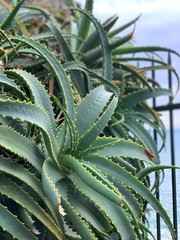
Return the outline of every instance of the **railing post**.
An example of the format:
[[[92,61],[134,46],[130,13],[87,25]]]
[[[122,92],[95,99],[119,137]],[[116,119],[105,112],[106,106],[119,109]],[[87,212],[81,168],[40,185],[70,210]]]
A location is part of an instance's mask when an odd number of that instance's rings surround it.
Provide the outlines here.
[[[176,178],[176,170],[174,169],[171,170],[172,180],[172,192],[173,210],[173,222],[176,233],[176,240],[178,240],[178,231],[177,214],[177,203]],[[171,153],[171,163],[174,167],[175,164],[175,160],[174,141],[174,129],[173,114],[173,110],[171,107],[169,110],[170,129],[170,135]],[[172,91],[172,74],[171,70],[168,70],[168,86]],[[168,64],[171,65],[171,56],[169,52],[168,57]],[[172,102],[173,98],[171,97],[169,97],[169,104],[172,105]]]

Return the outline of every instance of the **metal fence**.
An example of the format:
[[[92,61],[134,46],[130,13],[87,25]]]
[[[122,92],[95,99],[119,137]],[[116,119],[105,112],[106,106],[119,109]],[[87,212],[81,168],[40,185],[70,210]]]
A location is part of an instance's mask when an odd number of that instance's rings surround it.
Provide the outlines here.
[[[157,193],[157,198],[161,201],[166,205],[166,210],[170,216],[175,228],[176,234],[176,240],[180,239],[180,180],[179,182],[180,176],[180,170],[172,169],[168,173],[167,177],[165,173],[165,180],[168,176],[169,179],[165,181],[167,182],[166,186],[162,189],[159,186],[159,190]],[[178,155],[180,155],[180,145],[178,150],[178,144],[180,144],[180,134],[180,130],[178,131],[174,123],[176,117],[176,122],[180,120],[180,102],[175,104],[172,97],[168,97],[168,104],[158,106],[155,98],[153,101],[153,105],[154,109],[161,113],[165,113],[169,117],[168,121],[169,125],[168,134],[169,139],[168,144],[166,147],[169,154],[170,155],[166,156],[169,160],[170,164],[173,165],[180,166],[180,160]],[[167,229],[163,229],[161,220],[159,214],[156,214],[155,218],[156,220],[154,232],[156,232],[157,240],[167,240],[171,239],[170,235],[166,234],[168,233]],[[173,88],[173,74],[171,70],[166,71],[167,86],[171,89]],[[156,72],[152,70],[152,78],[156,79]],[[168,64],[171,64],[171,56],[172,55],[168,54]],[[155,133],[155,139],[158,143],[157,135]],[[170,204],[165,204],[167,202]],[[163,159],[160,161],[163,162]],[[168,190],[170,187],[170,191]]]

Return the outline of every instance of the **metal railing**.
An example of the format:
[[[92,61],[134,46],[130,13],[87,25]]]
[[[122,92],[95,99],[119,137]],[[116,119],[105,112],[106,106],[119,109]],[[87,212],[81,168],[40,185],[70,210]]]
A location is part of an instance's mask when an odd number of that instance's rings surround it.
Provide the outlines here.
[[[169,135],[170,143],[168,147],[169,147],[170,155],[170,162],[172,166],[177,165],[175,151],[175,144],[177,140],[175,137],[174,115],[174,112],[179,109],[180,111],[180,103],[173,103],[173,98],[169,96],[168,102],[169,103],[163,106],[157,106],[156,100],[154,98],[153,101],[153,108],[159,112],[159,113],[164,112],[168,112],[169,118]],[[171,188],[172,189],[171,194],[169,197],[170,198],[172,203],[169,207],[170,209],[166,209],[167,213],[172,208],[172,212],[170,217],[173,223],[175,231],[176,231],[176,240],[178,240],[178,236],[180,238],[178,231],[180,232],[178,228],[178,219],[180,224],[180,213],[178,213],[178,209],[180,202],[180,198],[178,203],[177,194],[177,174],[176,169],[171,169],[171,181],[168,183],[172,185]],[[161,223],[161,220],[159,214],[156,214],[156,230],[157,240],[167,240],[171,239],[162,235]],[[168,85],[169,89],[172,89],[173,85],[173,80],[172,71],[168,70],[167,77],[168,75]],[[160,187],[157,193],[157,198],[161,200],[163,197],[164,192],[161,191]],[[172,55],[168,54],[168,64],[171,65],[171,56]],[[152,71],[152,78],[156,79],[155,72],[155,71]],[[154,133],[154,137],[156,141],[158,141],[156,133]],[[179,122],[180,120],[180,115],[179,117]],[[180,225],[179,226],[180,229]]]

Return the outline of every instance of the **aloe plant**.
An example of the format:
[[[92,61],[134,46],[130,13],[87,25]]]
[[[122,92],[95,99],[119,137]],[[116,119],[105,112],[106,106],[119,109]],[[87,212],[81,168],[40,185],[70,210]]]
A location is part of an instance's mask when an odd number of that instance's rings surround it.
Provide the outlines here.
[[[140,48],[127,45],[132,37],[133,31],[121,38],[116,35],[137,22],[138,18],[119,28],[111,30],[117,19],[117,15],[110,18],[101,25],[91,13],[93,8],[93,1],[86,1],[86,9],[77,9],[72,1],[66,2],[73,12],[68,21],[69,26],[65,30],[63,21],[40,7],[29,5],[22,5],[24,1],[20,1],[10,12],[1,25],[1,38],[2,44],[0,81],[2,88],[0,96],[0,144],[1,148],[0,167],[0,191],[2,198],[0,206],[0,225],[2,229],[0,234],[2,239],[127,239],[144,239],[150,236],[155,237],[148,228],[144,217],[147,203],[151,205],[160,215],[166,224],[174,240],[175,236],[172,224],[168,215],[150,188],[149,173],[158,171],[168,167],[159,165],[159,158],[157,146],[153,139],[146,129],[145,124],[156,130],[165,142],[165,130],[162,122],[156,112],[147,104],[146,100],[155,97],[172,94],[169,90],[161,88],[153,79],[155,87],[151,87],[151,80],[147,78],[141,73],[150,69],[133,66],[128,62],[133,60],[154,62],[154,69],[163,68],[171,69],[177,77],[176,71],[172,67],[157,59],[134,57],[126,58],[122,54],[150,51],[168,51],[178,55],[172,50],[159,47],[150,47]],[[42,19],[37,27],[38,34],[28,27],[26,22],[32,20],[34,14]],[[77,36],[72,30],[71,19],[74,15],[77,31]],[[21,25],[17,25],[16,19],[20,19]],[[30,38],[28,34],[30,30],[34,35]],[[14,34],[9,35],[14,28]]]
[[[82,238],[95,239],[100,232],[104,236],[112,231],[111,220],[115,226],[122,239],[135,238],[136,234],[141,237],[143,229],[139,229],[138,222],[142,215],[140,206],[134,210],[129,201],[135,201],[134,195],[125,186],[129,186],[151,204],[160,213],[171,229],[171,224],[163,208],[153,195],[137,178],[111,159],[113,157],[128,157],[150,162],[144,147],[129,140],[109,137],[98,137],[101,133],[111,117],[117,105],[117,97],[112,93],[105,90],[103,86],[97,87],[75,107],[73,103],[70,109],[63,107],[56,98],[55,102],[64,114],[64,121],[56,130],[54,117],[51,113],[52,108],[48,95],[36,77],[23,70],[14,69],[6,71],[4,76],[9,82],[13,81],[25,84],[31,93],[30,99],[24,91],[24,100],[9,99],[1,100],[0,109],[5,122],[0,128],[1,140],[1,147],[9,153],[9,157],[1,156],[1,169],[6,175],[2,177],[2,186],[0,190],[2,194],[13,200],[29,214],[22,217],[26,223],[32,214],[46,228],[58,239],[62,239],[65,235],[71,235],[70,230],[62,230],[64,225],[73,225]],[[58,78],[62,89],[66,83],[66,97],[73,100],[72,92],[66,75],[60,64],[44,47],[39,45],[39,50],[43,57],[43,49],[50,64],[54,58],[53,70],[64,75],[64,78]],[[18,239],[17,229],[12,232],[7,225],[4,229]],[[91,217],[86,211],[92,207],[94,213]],[[38,202],[43,202],[43,208],[36,203],[38,197]],[[19,125],[23,128],[24,134],[19,132]],[[127,200],[121,192],[121,188],[127,195]],[[24,38],[24,42],[29,42],[33,45],[32,41]],[[20,180],[22,188],[17,185]],[[89,116],[85,122],[84,116]],[[105,222],[102,226],[102,216]],[[41,142],[37,145],[38,137]],[[10,116],[14,120],[8,121]],[[26,123],[23,127],[20,122]],[[95,233],[92,232],[95,227]],[[114,178],[110,179],[113,174]]]

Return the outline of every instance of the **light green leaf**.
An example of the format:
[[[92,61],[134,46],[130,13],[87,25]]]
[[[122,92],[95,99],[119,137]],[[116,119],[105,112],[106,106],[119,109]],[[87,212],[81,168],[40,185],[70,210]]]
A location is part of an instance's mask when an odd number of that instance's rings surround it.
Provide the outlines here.
[[[1,204],[0,205],[0,222],[1,228],[9,233],[13,236],[13,240],[14,238],[19,239],[36,240],[38,239],[32,234],[32,233],[30,229],[26,228],[24,224],[21,222],[20,222],[18,218],[9,211],[6,207]],[[2,239],[4,239],[3,237]]]
[[[121,54],[119,55],[124,54],[132,54],[137,53],[152,52],[150,53],[159,52],[169,52],[174,54],[178,56],[179,58],[180,56],[180,54],[177,52],[171,49],[157,46],[127,46],[123,47],[113,50],[112,54],[114,55]]]
[[[95,203],[92,202],[82,194],[80,194],[80,192],[73,193],[69,191],[68,194],[68,199],[69,203],[73,206],[80,215],[102,234],[102,235],[107,236],[110,231],[112,230],[112,226],[110,220]]]
[[[24,100],[25,99],[25,95],[24,94],[20,89],[18,85],[16,85],[14,81],[6,76],[7,75],[2,74],[4,75],[0,75],[0,83],[5,86],[5,93],[6,91],[6,87],[12,89],[12,90],[15,95],[16,96],[21,97],[19,98]]]
[[[118,99],[115,97],[113,97],[111,101],[108,104],[103,111],[103,112],[99,117],[98,119],[86,133],[79,139],[78,150],[78,151],[82,151],[89,147],[92,143],[102,132],[107,125],[113,114],[117,105]]]
[[[83,64],[80,62],[69,62],[71,63],[67,63],[63,65],[65,69],[70,70],[74,70],[72,69],[76,70],[75,69],[83,72],[88,76],[90,76],[98,80],[103,84],[109,88],[107,89],[109,89],[113,92],[118,96],[119,96],[119,88],[110,81],[97,74],[93,71],[91,70]]]
[[[29,186],[34,191],[42,200],[45,197],[43,189],[39,179],[34,176],[31,172],[18,163],[15,162],[10,159],[5,158],[2,156],[0,156],[0,171],[4,173],[8,174],[17,178]]]
[[[141,15],[139,15],[139,16],[127,23],[122,26],[119,27],[111,31],[108,35],[108,37],[112,38],[114,36],[125,30],[132,25],[136,23],[136,21],[138,21]]]
[[[145,161],[151,164],[153,163],[149,160],[149,159],[145,151],[144,147],[136,143],[129,140],[120,139],[116,138],[110,138],[106,137],[107,139],[106,144],[104,140],[104,145],[102,142],[102,138],[99,138],[95,141],[94,142],[90,148],[80,154],[81,157],[85,157],[91,155],[98,155],[104,157],[117,157],[115,156],[124,157],[129,157],[133,159],[136,159]]]
[[[79,234],[81,235],[82,239],[93,240],[97,240],[97,239],[91,231],[88,225],[83,219],[73,207],[66,199],[63,199],[62,202],[66,212],[67,212],[68,217]]]
[[[138,139],[153,155],[154,153],[154,159],[155,163],[159,163],[159,156],[156,143],[155,142],[151,135],[145,128],[143,125],[134,119],[134,117],[133,117],[126,119],[122,124],[130,130]]]
[[[15,6],[7,17],[1,25],[0,28],[3,30],[8,28],[11,23],[14,19],[17,13],[25,0],[22,0],[18,2],[16,6]]]
[[[72,180],[73,178],[73,182],[76,181],[76,178],[80,177],[84,182],[96,191],[103,195],[104,196],[109,199],[113,202],[118,205],[120,205],[121,200],[120,199],[121,197],[119,191],[115,192],[115,190],[111,188],[109,188],[108,183],[110,181],[106,180],[107,183],[105,184],[102,182],[105,181],[102,174],[101,175],[97,172],[93,173],[97,176],[95,177],[94,177],[92,172],[90,172],[80,161],[75,158],[69,155],[65,155],[62,160],[62,164],[65,168],[69,169],[70,174],[67,176]]]
[[[160,215],[166,224],[171,234],[173,240],[174,238],[175,240],[175,233],[170,219],[167,213],[160,203],[156,198],[150,191],[150,190],[145,187],[143,183],[138,180],[138,179],[128,172],[123,168],[117,164],[116,164],[111,160],[97,156],[96,159],[93,155],[93,157],[89,158],[90,162],[94,164],[99,168],[105,173],[110,176],[113,176],[117,181],[125,183],[128,186],[135,191],[135,192],[143,197]]]
[[[95,30],[93,31],[91,31],[93,32],[89,34],[78,50],[80,53],[84,53],[89,51],[95,48],[100,45],[100,40],[98,36],[98,32]],[[114,15],[103,22],[102,25],[105,31],[108,32],[109,32],[109,31],[114,25],[118,19],[118,17],[116,13],[115,15]]]
[[[64,176],[58,167],[49,159],[47,159],[43,165],[42,172],[42,184],[45,192],[48,198],[52,203],[55,209],[57,209],[60,214],[64,216],[64,212],[62,211],[61,204],[61,195],[56,186],[56,183],[61,180]]]
[[[48,114],[50,118],[49,119],[51,123],[52,128],[55,134],[56,125],[53,110],[51,102],[48,94],[45,88],[37,78],[30,73],[23,70],[18,69],[14,69],[10,71],[6,71],[7,75],[12,77],[18,80],[20,84],[23,82],[28,86],[34,99],[34,101],[37,105],[41,105],[46,111]]]
[[[102,70],[102,77],[111,81],[112,79],[112,56],[111,51],[108,40],[106,33],[103,28],[102,26],[94,16],[88,12],[83,10],[79,8],[75,10],[79,11],[87,16],[91,20],[95,27],[99,35],[99,37],[101,41],[101,52],[103,60],[102,65],[103,63]]]
[[[112,223],[116,228],[118,232],[122,239],[127,240],[131,239],[135,239],[135,235],[133,231],[133,228],[130,223],[130,219],[128,219],[128,216],[121,207],[114,203],[103,195],[91,187],[82,180],[80,176],[77,176],[74,172],[71,176],[71,178],[76,187],[92,201],[109,217]]]
[[[79,60],[83,62],[87,65],[92,65],[90,64],[98,60],[102,57],[102,51],[101,46],[99,47],[98,45],[98,47],[91,49],[93,50],[88,51],[82,56],[80,56]],[[116,40],[109,43],[109,47],[112,52],[114,48],[115,49],[120,46],[126,43],[132,38],[133,34],[133,32],[130,32],[130,33],[126,35],[121,38],[119,38]]]
[[[51,127],[48,114],[46,112],[41,106],[38,106],[30,103],[14,101],[2,101],[0,105],[0,115],[15,118],[21,119],[22,121],[26,121],[36,125],[41,129],[43,134],[46,145],[47,150],[52,158],[56,161],[57,161],[57,144],[54,137]]]
[[[86,133],[90,128],[98,119],[98,118],[102,113],[104,109],[110,100],[112,96],[112,93],[108,92],[104,89],[104,86],[100,86],[88,94],[76,108],[76,123],[77,129],[79,133],[79,137],[80,137]]]
[[[50,217],[38,203],[25,192],[17,185],[13,182],[6,178],[2,176],[0,176],[0,190],[1,194],[6,195],[6,196],[14,201],[25,209],[31,214],[35,216],[47,229],[55,235],[58,240],[62,240],[64,238],[63,234],[61,230]]]
[[[43,154],[41,152],[35,144],[29,139],[28,139],[24,136],[18,133],[12,129],[5,126],[0,126],[0,146],[16,154],[26,160],[39,172],[40,172],[43,164],[44,158]]]
[[[148,166],[145,168],[140,170],[136,175],[136,178],[137,176],[139,180],[143,180],[143,178],[144,178],[149,174],[152,172],[161,171],[163,171],[165,169],[180,169],[180,167],[174,166],[157,165],[156,165],[152,166]]]
[[[78,36],[84,40],[85,40],[89,33],[90,32],[91,20],[86,14],[83,14],[83,16],[81,18],[80,24],[78,30]],[[91,0],[86,0],[84,10],[86,10],[88,12],[92,13],[93,9],[93,2],[95,1]],[[80,45],[81,42],[77,41],[77,44],[76,49],[78,49]]]
[[[48,26],[55,36],[59,45],[60,46],[65,57],[68,62],[75,61],[75,60],[62,34],[59,29],[61,29],[60,28],[54,18],[51,17],[51,22],[49,19],[47,26],[48,24]],[[78,69],[74,69],[74,71],[70,71],[71,76],[71,80],[76,87],[80,96],[84,97],[87,91],[86,86],[86,84],[87,84],[85,80],[77,70]]]
[[[63,127],[62,128],[61,130],[67,131],[65,136],[64,134],[62,137],[62,139],[66,140],[65,139],[69,142],[67,142],[69,149],[64,149],[66,141],[65,142],[61,142],[62,146],[60,146],[60,148],[59,153],[62,154],[64,150],[67,150],[71,152],[77,147],[78,141],[78,133],[75,124],[71,119],[62,105],[58,99],[53,95],[52,96],[52,97],[54,101],[62,112],[65,118],[65,123],[67,123],[67,125]],[[68,127],[66,130],[66,126],[68,126]],[[62,150],[62,153],[60,153],[61,152]],[[63,128],[65,127],[65,129]],[[58,134],[59,136],[59,133]],[[58,156],[59,158],[59,155]]]
[[[22,37],[12,37],[11,40],[18,43],[21,42],[34,49],[42,56],[42,58],[46,60],[49,64],[56,77],[57,82],[61,90],[61,93],[63,98],[63,102],[67,112],[72,121],[75,121],[74,103],[74,99],[72,93],[72,91],[68,77],[65,72],[61,64],[55,57],[48,49],[38,42],[36,42],[32,39],[21,36]]]
[[[150,89],[143,89],[136,91],[135,92],[128,95],[122,97],[120,105],[124,108],[126,108],[131,107],[144,101],[154,97],[165,96],[172,96],[172,91],[168,89],[158,88],[156,88],[151,91],[148,90]]]

